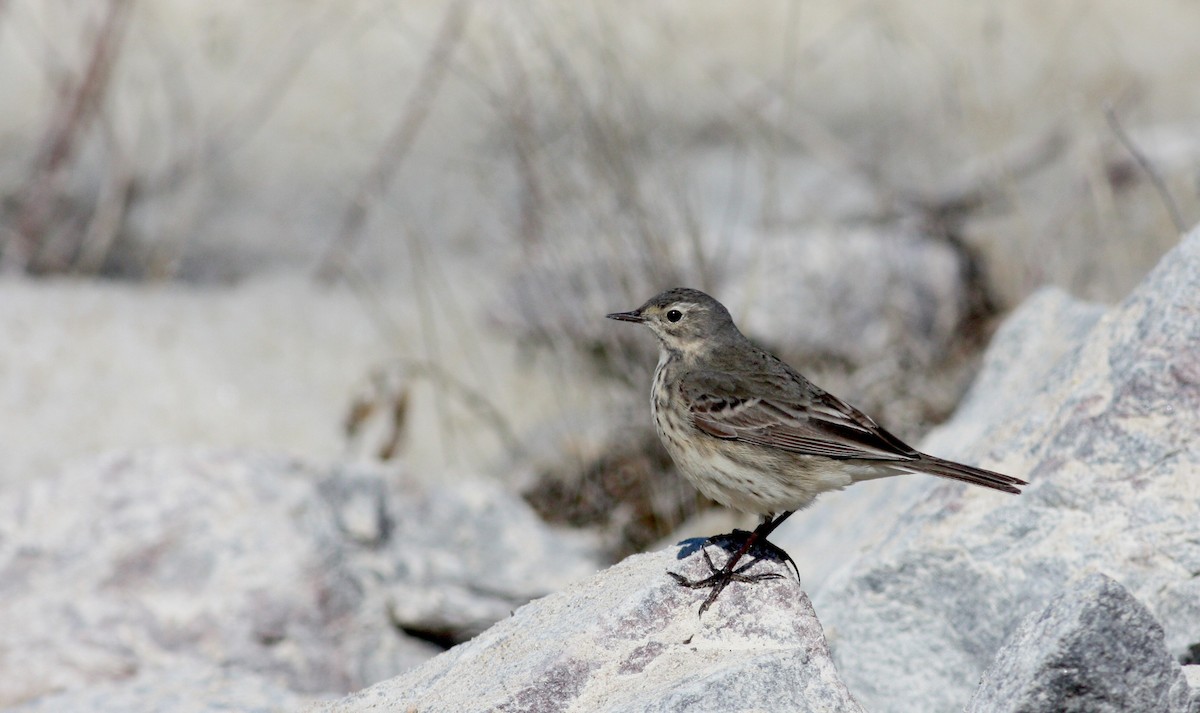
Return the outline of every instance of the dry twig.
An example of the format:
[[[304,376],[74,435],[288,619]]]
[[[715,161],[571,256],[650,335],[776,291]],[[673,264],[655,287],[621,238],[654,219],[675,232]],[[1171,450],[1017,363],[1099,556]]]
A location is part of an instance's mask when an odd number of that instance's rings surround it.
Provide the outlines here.
[[[448,72],[451,58],[464,33],[471,5],[470,0],[456,0],[447,10],[417,83],[409,97],[399,121],[379,151],[377,159],[363,180],[348,206],[339,230],[318,265],[317,275],[327,281],[345,270],[345,262],[359,240],[369,212],[374,203],[384,192],[411,149],[429,113]]]
[[[1106,119],[1115,136],[1131,155],[1136,163],[1147,175],[1169,215],[1172,222],[1179,233],[1185,232],[1188,227],[1174,199],[1161,176],[1124,130],[1118,119],[1114,107],[1110,104],[1106,104],[1104,111]]]
[[[63,92],[60,104],[51,117],[46,135],[16,222],[17,231],[9,236],[0,261],[0,267],[5,271],[24,272],[35,260],[65,174],[64,169],[73,157],[81,137],[85,134],[96,114],[107,89],[128,20],[133,0],[110,0],[107,12],[97,32],[87,64],[76,85]]]

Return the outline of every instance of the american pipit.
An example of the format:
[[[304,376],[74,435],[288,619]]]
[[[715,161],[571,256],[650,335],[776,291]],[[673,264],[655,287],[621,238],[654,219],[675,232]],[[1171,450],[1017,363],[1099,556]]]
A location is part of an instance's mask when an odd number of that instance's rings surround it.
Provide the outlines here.
[[[606,315],[613,319],[646,324],[659,340],[660,358],[652,381],[651,406],[657,433],[681,472],[706,496],[726,506],[762,517],[761,524],[751,533],[734,532],[745,539],[722,568],[717,569],[704,549],[712,574],[696,581],[669,572],[684,587],[712,589],[699,610],[703,613],[731,581],[748,582],[776,578],[778,574],[744,575],[735,566],[757,541],[791,559],[766,539],[793,512],[809,505],[819,494],[860,481],[913,472],[931,474],[1018,495],[1024,480],[917,452],[857,409],[819,388],[778,358],[756,346],[740,333],[726,308],[710,296],[694,289],[674,288],[657,295],[636,310]]]

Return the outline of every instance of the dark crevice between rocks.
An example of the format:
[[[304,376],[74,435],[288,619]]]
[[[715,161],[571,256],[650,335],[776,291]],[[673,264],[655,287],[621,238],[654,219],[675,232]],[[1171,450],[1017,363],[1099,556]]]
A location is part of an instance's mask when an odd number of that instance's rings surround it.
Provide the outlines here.
[[[1187,652],[1179,657],[1179,663],[1184,666],[1193,665],[1200,665],[1200,642],[1191,644],[1188,648]]]
[[[428,642],[442,649],[447,650],[470,639],[472,637],[463,637],[460,632],[437,628],[426,628],[410,626],[396,626],[403,633],[411,637]]]
[[[399,621],[393,612],[389,611],[388,618],[392,626],[400,632],[410,637],[425,641],[445,650],[471,639],[479,631],[467,632],[447,626],[439,626],[434,622]]]

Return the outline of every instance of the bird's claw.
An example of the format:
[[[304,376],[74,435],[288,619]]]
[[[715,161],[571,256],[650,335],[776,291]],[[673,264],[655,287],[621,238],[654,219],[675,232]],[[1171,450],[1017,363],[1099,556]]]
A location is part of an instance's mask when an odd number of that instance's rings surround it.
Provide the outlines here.
[[[796,576],[797,582],[801,580],[798,566],[788,552],[766,539],[754,543],[753,550],[764,550],[772,555],[777,559],[791,566]],[[735,529],[730,533],[711,536],[705,540],[702,550],[710,569],[714,574],[719,571],[712,562],[705,548],[711,544],[718,544],[723,540],[743,540],[753,534],[744,530]],[[746,569],[749,565],[741,569]]]
[[[800,574],[797,565],[791,556],[786,551],[774,544],[768,541],[763,541],[755,544],[765,549],[774,555],[780,560],[791,566],[796,576],[798,583],[800,580]]]
[[[726,586],[733,582],[751,583],[784,578],[780,573],[773,572],[754,574],[744,574],[756,562],[750,562],[735,569],[729,566],[733,561],[721,568],[717,567],[706,549],[701,548],[702,553],[710,572],[709,576],[699,579],[693,580],[674,572],[667,572],[679,585],[692,589],[710,588],[711,590],[698,611],[701,615],[709,608]],[[774,545],[767,543],[770,550],[796,569],[795,563],[786,552]],[[798,568],[796,576],[799,580]]]

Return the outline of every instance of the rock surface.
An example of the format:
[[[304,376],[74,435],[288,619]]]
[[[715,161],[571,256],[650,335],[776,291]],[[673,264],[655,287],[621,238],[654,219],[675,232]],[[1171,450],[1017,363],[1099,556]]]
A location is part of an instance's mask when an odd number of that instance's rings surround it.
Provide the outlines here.
[[[967,713],[1191,713],[1191,692],[1180,666],[1165,648],[1162,628],[1149,611],[1117,582],[1100,573],[1087,576],[1059,595],[1040,613],[1027,618],[1000,651],[967,708]]]
[[[591,538],[579,532],[548,528],[518,496],[493,483],[467,480],[412,494],[401,508],[394,509],[389,518],[390,528],[387,555],[376,559],[375,568],[385,574],[389,617],[394,623],[409,632],[451,643],[462,642],[510,615],[513,609],[533,599],[552,593],[601,569],[598,549]]]
[[[496,462],[513,454],[512,439],[495,421],[480,417],[479,404],[502,411],[505,428],[521,434],[582,404],[597,408],[599,387],[571,382],[571,389],[539,372],[525,369],[508,337],[476,329],[460,348],[442,350],[435,370],[419,346],[419,313],[406,282],[386,281],[373,298],[396,330],[382,328],[352,289],[314,284],[308,270],[259,276],[230,287],[202,287],[177,283],[133,284],[113,281],[0,279],[0,442],[0,492],[55,474],[73,461],[103,452],[189,445],[216,449],[251,447],[316,462],[377,457],[390,434],[394,403],[381,404],[353,439],[346,436],[347,416],[357,398],[370,395],[386,399],[393,387],[408,395],[398,449],[412,476],[438,478],[448,470],[508,475]],[[475,302],[488,300],[488,292],[471,290],[454,297],[464,314],[474,314]],[[491,355],[486,378],[479,369],[478,354]],[[455,386],[448,386],[440,371],[457,376]],[[478,275],[460,266],[450,275]]]
[[[6,710],[12,713],[132,713],[220,713],[232,711],[251,713],[285,713],[298,710],[313,701],[312,697],[300,695],[266,678],[242,671],[217,668],[203,662],[193,661],[172,670],[159,670],[143,672],[132,678],[42,697],[31,703]]]
[[[965,457],[962,446],[977,441],[990,424],[1019,416],[1026,400],[1034,395],[1055,363],[1079,343],[1104,311],[1102,306],[1076,301],[1060,290],[1048,287],[1030,298],[1006,320],[997,333],[971,391],[983,396],[967,399],[951,421],[938,429],[922,445],[923,450],[946,457]],[[824,495],[814,506],[789,518],[770,539],[793,556],[802,575],[805,588],[816,596],[834,572],[883,539],[900,515],[940,485],[938,479],[915,475],[862,482],[841,492]],[[986,395],[994,393],[1008,394],[1006,399],[995,399]]]
[[[924,450],[946,456],[964,453],[969,445],[982,442],[988,430],[997,424],[1014,421],[1026,415],[1027,403],[1046,387],[1057,364],[1080,345],[1107,310],[1103,305],[1077,300],[1059,288],[1048,287],[1034,294],[1009,316],[997,331],[984,356],[979,372],[952,419],[929,434],[922,444]]]
[[[1037,361],[1029,372],[1019,349],[1000,340],[991,352],[1000,361],[993,368],[1011,375],[973,390],[963,411],[995,420],[958,431],[978,440],[938,449],[939,454],[991,467],[1032,481],[1024,496],[1009,497],[953,484],[938,483],[928,496],[897,520],[882,543],[841,571],[813,598],[844,680],[868,709],[882,711],[960,711],[999,647],[1027,614],[1041,610],[1075,573],[1102,570],[1124,585],[1163,625],[1169,652],[1179,657],[1200,640],[1200,549],[1194,525],[1200,518],[1200,350],[1200,231],[1185,238],[1124,302],[1108,311],[1050,371]],[[1004,385],[1041,382],[1031,391]]]
[[[394,352],[346,290],[320,290],[299,277],[273,276],[252,280],[232,289],[203,289],[171,284],[152,287],[118,283],[59,280],[0,280],[0,409],[0,490],[55,474],[72,460],[104,451],[197,443],[216,448],[252,444],[262,450],[277,450],[305,458],[327,459],[339,456],[345,447],[338,426],[355,383],[370,367]]]
[[[744,333],[772,338],[780,356],[823,355],[861,367],[882,361],[915,360],[926,365],[958,338],[967,303],[963,259],[947,243],[902,230],[866,229],[817,229],[742,242],[726,267],[737,278],[722,285],[723,300],[734,314]]]
[[[133,676],[144,670],[178,670],[196,659],[255,675],[300,693],[345,692],[394,675],[431,657],[442,648],[400,632],[405,626],[427,638],[453,639],[467,636],[521,604],[595,571],[588,540],[549,530],[517,497],[482,482],[440,487],[420,486],[398,473],[360,467],[318,470],[284,458],[248,453],[149,451],[91,461],[0,500],[0,706]],[[439,600],[453,602],[455,618],[441,613]],[[425,594],[420,603],[405,599],[412,590]],[[505,574],[492,576],[495,561]]]
[[[1189,689],[1189,704],[1188,713],[1200,713],[1200,665],[1193,664],[1182,667],[1183,679]]]
[[[756,563],[750,573],[775,571],[783,578],[751,584],[733,583],[702,618],[696,614],[704,593],[680,587],[665,574],[669,569],[693,578],[708,572],[693,540],[683,546],[632,557],[590,579],[525,606],[478,637],[410,672],[320,708],[328,713],[376,710],[463,711],[728,711],[732,710],[853,712],[861,710],[838,678],[810,602],[783,563],[767,559]]]

